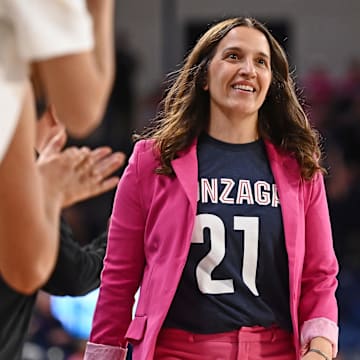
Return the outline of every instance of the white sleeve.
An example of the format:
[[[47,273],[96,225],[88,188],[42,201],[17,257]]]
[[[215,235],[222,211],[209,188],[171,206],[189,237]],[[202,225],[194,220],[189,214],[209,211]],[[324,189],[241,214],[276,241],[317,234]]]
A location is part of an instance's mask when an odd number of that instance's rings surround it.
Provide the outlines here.
[[[94,41],[93,36],[92,20],[84,0],[10,0],[8,3],[12,20],[15,30],[16,41],[18,52],[21,58],[28,61],[37,60],[42,60],[58,56],[81,52],[92,49]]]

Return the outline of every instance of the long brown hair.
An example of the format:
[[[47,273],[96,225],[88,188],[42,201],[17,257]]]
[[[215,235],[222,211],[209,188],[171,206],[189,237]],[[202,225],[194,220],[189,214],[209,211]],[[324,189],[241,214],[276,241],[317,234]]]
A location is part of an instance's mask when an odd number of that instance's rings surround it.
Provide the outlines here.
[[[208,92],[204,90],[204,84],[206,79],[208,66],[215,53],[218,44],[234,27],[244,26],[256,29],[263,33],[267,39],[270,47],[271,55],[272,82],[265,100],[259,111],[258,131],[261,137],[268,140],[286,152],[292,154],[297,160],[300,166],[302,177],[307,180],[312,178],[317,171],[325,171],[319,164],[321,154],[317,132],[311,127],[306,115],[296,95],[294,82],[289,71],[289,66],[285,52],[276,40],[265,26],[253,18],[239,17],[221,21],[210,28],[199,40],[187,57],[182,68],[176,74],[176,79],[166,93],[152,128],[146,130],[139,138],[153,138],[160,153],[160,160],[161,164],[157,173],[170,175],[174,173],[170,163],[177,156],[178,152],[188,147],[199,134],[207,128],[209,119],[210,100]]]

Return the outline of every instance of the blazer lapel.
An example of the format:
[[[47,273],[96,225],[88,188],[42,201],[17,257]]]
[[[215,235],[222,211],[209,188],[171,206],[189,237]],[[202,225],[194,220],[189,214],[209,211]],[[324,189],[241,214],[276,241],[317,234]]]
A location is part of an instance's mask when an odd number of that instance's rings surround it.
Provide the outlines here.
[[[195,139],[191,146],[179,154],[179,157],[172,161],[172,165],[175,172],[176,176],[185,192],[191,204],[192,209],[195,215],[196,214],[197,206],[198,177],[198,169],[197,156],[196,151],[197,139]]]

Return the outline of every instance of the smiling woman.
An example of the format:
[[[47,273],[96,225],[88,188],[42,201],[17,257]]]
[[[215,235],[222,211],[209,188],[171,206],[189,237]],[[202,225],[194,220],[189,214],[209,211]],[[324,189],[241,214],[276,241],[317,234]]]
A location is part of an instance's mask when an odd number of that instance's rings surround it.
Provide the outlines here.
[[[231,18],[214,25],[199,39],[167,92],[154,126],[141,135],[118,187],[110,223],[108,245],[100,291],[85,360],[112,360],[125,358],[127,342],[133,343],[133,360],[168,360],[176,358],[186,360],[208,360],[218,358],[226,360],[288,360],[329,358],[337,354],[337,307],[335,295],[338,266],[334,253],[317,137],[297,99],[285,54],[279,44],[262,24],[252,18]],[[131,319],[134,293],[141,286],[135,317]]]
[[[209,91],[210,103],[209,135],[220,140],[231,143],[245,143],[250,142],[258,138],[258,130],[257,126],[258,112],[264,101],[269,89],[272,77],[271,68],[271,57],[269,44],[264,34],[254,28],[242,27],[234,27],[219,43],[215,53],[209,65],[207,80],[204,89]]]

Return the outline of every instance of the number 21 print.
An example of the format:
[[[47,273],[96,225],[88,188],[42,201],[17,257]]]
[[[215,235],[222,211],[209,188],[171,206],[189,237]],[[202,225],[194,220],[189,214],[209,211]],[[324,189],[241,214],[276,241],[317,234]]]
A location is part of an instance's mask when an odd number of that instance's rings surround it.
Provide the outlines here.
[[[234,293],[234,288],[233,279],[226,279],[216,280],[212,279],[211,274],[221,262],[225,256],[226,251],[225,242],[225,226],[222,220],[218,216],[211,214],[199,214],[196,218],[195,225],[192,237],[192,243],[204,243],[204,230],[208,228],[210,235],[210,250],[201,260],[196,268],[196,278],[200,291],[205,294],[219,294]],[[244,282],[249,289],[255,296],[260,296],[256,287],[256,275],[258,255],[259,229],[259,217],[254,217],[234,216],[233,229],[244,232],[244,248],[242,272],[242,277]]]

